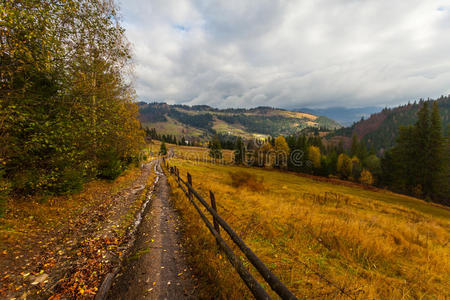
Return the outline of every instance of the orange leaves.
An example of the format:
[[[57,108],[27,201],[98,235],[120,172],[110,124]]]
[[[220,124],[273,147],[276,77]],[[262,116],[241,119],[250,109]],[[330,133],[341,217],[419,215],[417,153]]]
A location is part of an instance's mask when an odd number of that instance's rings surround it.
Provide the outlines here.
[[[92,238],[81,242],[80,248],[76,254],[78,256],[76,264],[73,268],[71,274],[60,282],[60,288],[58,295],[66,297],[72,297],[76,298],[81,296],[89,298],[96,293],[103,277],[111,268],[111,264],[106,255],[108,251],[118,248],[119,242],[118,238],[104,237],[102,238]]]

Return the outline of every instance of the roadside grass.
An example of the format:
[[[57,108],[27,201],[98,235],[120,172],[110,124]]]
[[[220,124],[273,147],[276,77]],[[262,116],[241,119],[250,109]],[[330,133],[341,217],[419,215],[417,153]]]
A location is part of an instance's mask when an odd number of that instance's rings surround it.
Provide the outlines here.
[[[283,171],[210,164],[179,159],[171,159],[170,164],[179,167],[181,176],[186,179],[186,170],[191,173],[194,187],[207,199],[210,188],[214,191],[219,213],[245,241],[248,245],[299,298],[322,298],[326,299],[347,298],[334,287],[327,283],[320,275],[332,282],[354,298],[363,299],[446,299],[450,297],[450,210],[417,199],[385,191],[375,191],[323,182]],[[218,249],[212,236],[184,195],[171,177],[170,182],[175,203],[182,215],[185,225],[185,242],[191,251],[190,259],[203,282],[204,296],[227,298],[251,298],[240,278]],[[259,190],[243,185],[234,188],[231,173],[248,172],[260,179],[265,188]]]
[[[79,216],[91,206],[97,205],[96,200],[96,195],[103,193],[117,194],[123,187],[129,185],[139,174],[139,170],[136,168],[126,171],[112,183],[106,180],[97,180],[87,183],[81,193],[65,196],[57,196],[51,197],[42,202],[39,197],[30,197],[22,199],[11,199],[8,203],[8,213],[2,218],[0,218],[0,240],[3,245],[16,242],[24,236],[31,237],[35,236],[40,231],[56,231],[61,227],[65,227],[67,223],[71,224],[77,221],[77,217]]]

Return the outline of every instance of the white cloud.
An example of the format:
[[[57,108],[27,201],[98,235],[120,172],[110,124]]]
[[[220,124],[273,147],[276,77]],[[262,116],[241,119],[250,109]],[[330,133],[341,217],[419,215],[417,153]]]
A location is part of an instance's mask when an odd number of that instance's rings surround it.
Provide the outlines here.
[[[249,107],[263,105],[282,107],[301,107],[391,105],[423,97],[433,97],[450,93],[450,1],[430,0],[389,1],[385,0],[337,0],[281,1],[266,0],[254,1],[232,0],[227,1],[151,0],[122,0],[121,5],[128,37],[134,46],[137,82],[136,89],[141,100],[168,101],[174,103],[205,104],[222,107]]]

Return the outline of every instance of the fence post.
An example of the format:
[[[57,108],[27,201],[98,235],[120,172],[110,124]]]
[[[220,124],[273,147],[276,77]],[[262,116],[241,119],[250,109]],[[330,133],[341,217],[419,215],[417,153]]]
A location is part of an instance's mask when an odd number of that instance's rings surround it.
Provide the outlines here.
[[[192,187],[192,178],[189,172],[188,171],[187,176],[188,182],[191,187]],[[192,192],[190,187],[188,187],[188,189],[189,197],[192,198]]]
[[[209,192],[210,196],[211,204],[212,208],[216,213],[217,211],[215,197],[213,192],[211,191]],[[215,217],[213,215],[213,221],[214,227],[218,234],[220,235],[220,227]]]

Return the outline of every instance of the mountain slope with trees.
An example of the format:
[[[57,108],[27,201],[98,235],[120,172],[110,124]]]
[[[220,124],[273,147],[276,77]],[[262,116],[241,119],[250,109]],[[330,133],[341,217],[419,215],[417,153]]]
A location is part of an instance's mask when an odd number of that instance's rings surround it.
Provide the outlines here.
[[[399,134],[400,126],[406,126],[413,125],[418,119],[417,115],[420,108],[424,102],[430,102],[434,100],[420,100],[420,101],[393,108],[385,108],[380,112],[372,115],[367,119],[363,119],[355,123],[350,127],[341,128],[330,134],[326,137],[338,141],[342,138],[348,146],[352,137],[354,134],[365,143],[369,149],[373,149],[377,152],[386,150],[393,147]],[[448,127],[450,123],[450,96],[443,96],[436,100],[438,104],[441,117],[441,121],[444,135],[447,136],[449,132]]]
[[[139,102],[139,109],[141,121],[145,127],[151,128],[155,128],[158,133],[174,135],[181,139],[182,136],[207,137],[216,134],[239,136],[249,138],[261,136],[270,136],[287,135],[297,133],[304,129],[309,127],[320,128],[324,130],[330,130],[341,128],[340,124],[329,118],[300,112],[293,112],[285,110],[267,107],[261,107],[250,109],[218,109],[203,105],[196,106],[176,105],[171,105],[164,103],[151,103]]]

